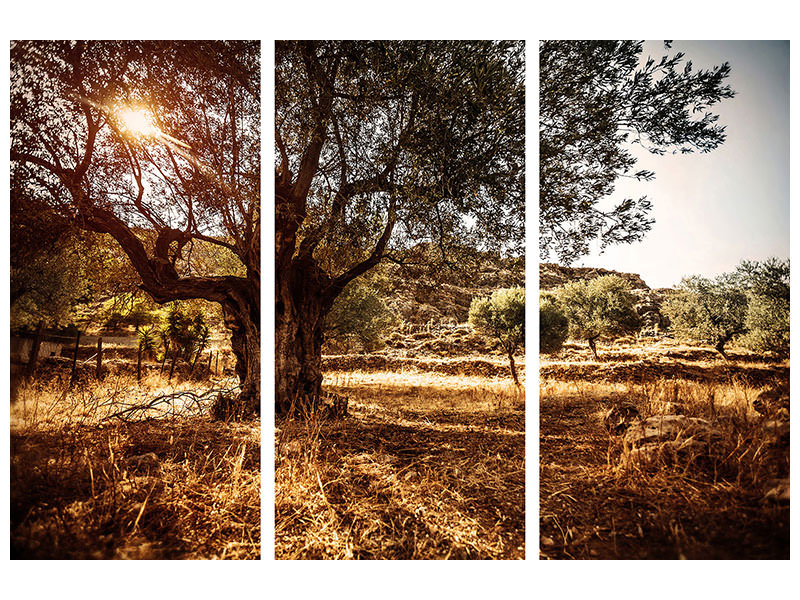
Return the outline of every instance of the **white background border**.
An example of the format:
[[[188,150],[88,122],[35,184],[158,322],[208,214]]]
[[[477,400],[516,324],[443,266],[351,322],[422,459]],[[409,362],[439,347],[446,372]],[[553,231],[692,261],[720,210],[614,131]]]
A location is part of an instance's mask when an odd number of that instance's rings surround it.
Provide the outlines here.
[[[9,39],[260,39],[262,43],[262,164],[264,237],[263,328],[262,513],[263,560],[258,562],[152,561],[145,562],[9,561],[9,439],[2,445],[2,481],[3,587],[10,597],[43,598],[236,598],[244,596],[288,598],[501,598],[521,596],[529,598],[616,598],[627,595],[643,595],[649,599],[683,597],[744,598],[796,591],[789,563],[782,561],[754,561],[750,563],[695,561],[679,563],[608,561],[538,561],[538,403],[537,380],[538,291],[537,84],[538,76],[537,39],[792,39],[797,29],[789,3],[768,0],[751,4],[677,1],[665,3],[630,1],[534,3],[530,2],[442,2],[414,0],[400,3],[349,1],[279,3],[228,1],[220,2],[42,2],[17,0],[4,6],[1,17],[5,40],[3,70],[9,82]],[[271,392],[274,388],[272,300],[274,296],[272,165],[274,100],[272,96],[274,39],[400,39],[525,39],[527,43],[527,285],[528,289],[527,534],[527,560],[514,562],[379,562],[359,563],[274,561],[272,547],[274,518]],[[792,115],[796,106],[796,48],[791,43]],[[2,233],[8,232],[8,185],[2,185]],[[2,389],[8,390],[8,345],[2,344]],[[8,280],[2,277],[3,314],[9,314]],[[1,86],[4,115],[8,115],[8,86]],[[9,264],[7,241],[2,246],[2,264]],[[792,118],[791,149],[795,148],[797,128]],[[9,432],[8,412],[3,412],[3,432]],[[797,526],[792,526],[792,547],[797,548]],[[790,173],[796,173],[796,152],[792,152]],[[10,141],[5,137],[3,151],[8,159]]]

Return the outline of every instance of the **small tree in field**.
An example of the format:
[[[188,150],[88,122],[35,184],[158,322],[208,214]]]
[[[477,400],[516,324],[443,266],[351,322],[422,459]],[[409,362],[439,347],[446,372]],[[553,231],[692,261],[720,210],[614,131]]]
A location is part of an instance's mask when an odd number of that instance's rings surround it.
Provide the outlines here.
[[[745,325],[747,331],[739,341],[748,349],[758,352],[774,352],[782,356],[788,356],[790,345],[790,261],[771,258],[761,262],[744,261],[737,268],[735,274],[748,294],[748,304]]]
[[[568,335],[569,329],[569,321],[561,308],[554,294],[548,293],[544,293],[540,295],[540,353],[551,354],[560,351]]]
[[[735,271],[721,275],[714,279],[694,277],[684,279],[679,289],[664,305],[663,311],[672,320],[672,329],[677,335],[714,344],[717,351],[726,358],[724,346],[734,338],[748,349],[759,352],[771,351],[788,356],[790,335],[790,277],[789,262],[772,258],[762,262],[743,261]]]
[[[717,351],[727,360],[724,346],[738,335],[745,333],[748,299],[739,279],[728,273],[713,279],[691,277],[683,279],[678,289],[665,303],[662,310],[669,317],[672,330],[676,335],[714,344]]]
[[[742,336],[739,342],[750,350],[757,352],[774,352],[781,356],[788,356],[790,345],[790,310],[788,301],[762,296],[752,296],[749,301],[745,321],[746,333]]]
[[[468,319],[471,327],[481,333],[491,335],[497,339],[509,358],[510,371],[516,385],[520,385],[513,357],[515,351],[524,346],[525,330],[525,291],[523,287],[496,290],[489,298],[474,298],[471,304]]]
[[[390,311],[376,289],[370,285],[354,279],[334,301],[325,321],[326,328],[325,332],[328,339],[348,343],[352,340],[357,340],[364,351],[370,352],[381,346],[382,338],[393,329],[397,322],[396,316]]]
[[[598,360],[596,342],[600,337],[625,334],[634,331],[639,325],[639,319],[634,307],[636,299],[626,281],[616,275],[606,275],[587,281],[577,281],[566,284],[557,291],[557,297],[563,311],[569,322],[569,335],[577,339],[586,339],[595,359]]]

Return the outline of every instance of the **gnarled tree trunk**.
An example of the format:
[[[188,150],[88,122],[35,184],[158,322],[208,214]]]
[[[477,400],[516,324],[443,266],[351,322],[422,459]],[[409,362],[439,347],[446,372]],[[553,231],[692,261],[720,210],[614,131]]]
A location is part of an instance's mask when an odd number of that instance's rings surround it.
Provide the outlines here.
[[[324,292],[330,284],[330,280],[317,266],[311,257],[303,260],[296,257],[276,272],[276,325],[275,338],[276,414],[282,416],[291,413],[308,416],[316,410],[323,380],[321,365],[322,344],[324,337],[323,321],[331,307],[334,298]]]
[[[521,385],[518,376],[514,359],[514,351],[509,349],[508,354],[510,370],[515,385],[519,387]]]
[[[237,360],[236,370],[241,386],[239,394],[234,398],[220,399],[214,407],[214,416],[223,419],[243,419],[260,414],[260,275],[257,266],[258,248],[253,249],[254,259],[250,262],[257,267],[249,268],[246,277],[223,276],[211,277],[180,277],[169,259],[170,242],[184,234],[175,230],[165,229],[159,232],[154,257],[148,256],[142,243],[124,223],[109,211],[94,207],[88,215],[84,226],[95,231],[112,235],[127,255],[142,280],[141,288],[148,292],[155,301],[160,303],[198,298],[221,304],[225,315],[225,323],[232,335],[232,348]]]
[[[215,409],[216,416],[223,418],[246,418],[260,414],[260,300],[256,284],[231,293],[228,300],[222,303],[227,328],[231,331],[231,345],[236,360],[235,371],[240,381],[240,392],[234,403],[229,406],[219,404]]]

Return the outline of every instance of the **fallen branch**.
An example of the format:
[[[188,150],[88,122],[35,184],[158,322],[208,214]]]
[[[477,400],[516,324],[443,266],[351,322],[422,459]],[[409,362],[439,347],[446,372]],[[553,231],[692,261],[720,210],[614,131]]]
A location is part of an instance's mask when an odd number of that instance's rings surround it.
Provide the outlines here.
[[[241,383],[232,387],[224,388],[213,387],[202,393],[186,390],[160,395],[145,402],[129,405],[125,408],[103,418],[101,422],[107,421],[115,418],[127,422],[138,420],[155,418],[151,415],[147,415],[148,411],[159,410],[162,416],[169,413],[174,417],[192,413],[195,409],[201,413],[203,409],[203,405],[206,401],[215,399],[220,394],[226,395],[234,393],[241,388]],[[180,411],[175,410],[177,406],[181,407]]]

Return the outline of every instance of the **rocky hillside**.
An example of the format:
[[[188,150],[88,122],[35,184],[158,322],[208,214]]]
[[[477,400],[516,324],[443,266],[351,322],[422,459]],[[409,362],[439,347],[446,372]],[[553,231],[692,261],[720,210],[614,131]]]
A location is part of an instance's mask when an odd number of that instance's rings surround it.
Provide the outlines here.
[[[569,282],[581,280],[590,280],[601,276],[610,275],[615,275],[627,281],[633,290],[651,290],[638,274],[624,273],[600,268],[582,267],[566,267],[551,263],[540,263],[539,268],[540,284],[540,289],[547,290],[555,288]]]
[[[633,292],[637,297],[636,309],[642,321],[641,335],[655,335],[664,330],[669,324],[668,320],[661,312],[661,306],[670,290],[668,288],[652,289],[646,284],[638,274],[619,272],[600,268],[580,267],[566,267],[550,263],[539,263],[540,290],[551,290],[572,281],[584,281],[607,275],[616,275],[629,283]]]
[[[424,325],[430,323],[437,325],[453,325],[467,321],[470,304],[475,297],[487,296],[497,289],[525,285],[524,258],[504,258],[495,253],[483,253],[467,268],[412,274],[404,273],[400,267],[395,268],[389,273],[390,287],[386,302],[390,309],[396,313],[406,325]]]

